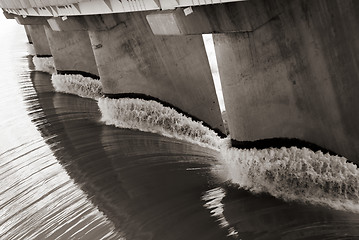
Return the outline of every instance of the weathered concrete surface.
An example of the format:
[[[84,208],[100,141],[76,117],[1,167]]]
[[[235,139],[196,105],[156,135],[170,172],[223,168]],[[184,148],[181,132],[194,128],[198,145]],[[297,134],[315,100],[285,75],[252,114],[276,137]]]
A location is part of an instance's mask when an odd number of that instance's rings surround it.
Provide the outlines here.
[[[17,15],[9,13],[3,10],[3,15],[4,15],[6,19],[15,19],[15,18]]]
[[[65,20],[62,20],[62,18],[58,17],[51,18],[47,20],[51,28],[56,31],[85,31],[90,30],[94,31],[109,30],[120,24],[118,14],[106,14],[102,15],[80,16],[75,16],[69,17]]]
[[[14,16],[14,17],[18,24],[23,25],[47,25],[47,17],[25,17],[25,18],[21,16]]]
[[[69,17],[65,20],[64,20],[60,17],[49,18],[47,21],[50,26],[52,30],[57,31],[85,31],[89,30],[87,28],[86,22],[84,17],[76,16],[72,17]]]
[[[191,14],[185,16],[184,9],[179,8],[175,10],[156,12],[147,15],[147,19],[154,34],[157,35],[186,35],[210,33],[242,32],[251,31],[261,26],[285,10],[285,9],[292,0],[253,0],[249,1],[213,5],[192,7],[193,11]]]
[[[323,0],[317,1],[297,0],[291,2],[289,7],[277,17],[252,32],[242,33],[214,34],[214,40],[221,78],[231,137],[240,141],[244,141],[278,137],[298,138],[314,143],[347,157],[358,164],[359,148],[359,113],[358,109],[359,97],[359,31],[359,2],[348,0]]]
[[[89,73],[92,75],[99,76],[96,63],[88,33],[87,31],[53,31],[50,27],[46,26],[45,28],[47,37],[50,44],[50,48],[53,56],[56,69],[60,72],[78,72]]]
[[[31,39],[33,43],[35,51],[37,56],[50,56],[52,55],[51,52],[49,45],[49,43],[47,39],[44,27],[44,25],[27,25],[30,33]]]
[[[209,65],[204,46],[202,36],[157,37],[153,35],[145,17],[145,13],[131,13],[118,15],[120,25],[108,31],[90,31],[89,33],[105,94],[133,93],[149,95],[171,104],[208,124],[212,127],[224,132],[223,123],[221,116]]]

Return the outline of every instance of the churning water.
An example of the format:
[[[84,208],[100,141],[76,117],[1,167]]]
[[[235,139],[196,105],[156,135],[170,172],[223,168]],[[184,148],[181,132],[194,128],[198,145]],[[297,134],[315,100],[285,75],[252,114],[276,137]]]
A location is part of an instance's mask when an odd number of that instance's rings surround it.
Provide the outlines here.
[[[49,74],[33,71],[32,58],[26,56],[25,34],[16,26],[8,35],[8,41],[1,44],[0,66],[1,78],[0,123],[0,239],[237,239],[359,239],[358,188],[358,170],[356,166],[339,157],[315,153],[306,149],[289,148],[256,150],[240,150],[231,148],[211,130],[156,102],[131,99],[116,99],[98,98],[99,90],[95,82],[89,86],[95,93],[88,95],[78,79],[68,83],[78,85],[79,91],[96,100],[55,92]]]

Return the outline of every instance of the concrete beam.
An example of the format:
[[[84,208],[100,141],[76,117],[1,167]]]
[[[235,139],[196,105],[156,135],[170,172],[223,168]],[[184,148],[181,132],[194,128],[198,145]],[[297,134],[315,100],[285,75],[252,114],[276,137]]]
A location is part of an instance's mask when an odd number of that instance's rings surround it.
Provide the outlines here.
[[[280,0],[267,1],[263,0],[254,0],[252,1],[245,1],[222,4],[199,6],[191,7],[192,11],[188,11],[188,8],[178,8],[174,10],[162,11],[147,11],[148,15],[147,20],[154,34],[159,35],[188,35],[209,33],[222,32],[235,32],[252,31],[279,14],[287,6],[290,1]],[[109,30],[123,23],[120,14],[103,14],[101,15],[80,16],[58,17],[33,17],[29,16],[25,18],[18,16],[16,18],[21,25],[48,24],[43,21],[48,19],[48,22],[53,30],[58,31]]]
[[[49,27],[46,26],[45,29],[47,37],[54,60],[55,65],[57,72],[70,73],[81,73],[86,76],[90,76],[96,78],[99,76],[89,36],[87,31],[54,31]]]
[[[3,15],[4,15],[6,19],[15,19],[15,15],[16,17],[17,15],[9,13],[5,11],[3,11]]]
[[[158,37],[153,35],[147,23],[144,13],[134,13],[132,14],[122,14],[118,17],[122,20],[122,24],[110,30],[104,31],[90,31],[89,33],[105,94],[126,94],[130,93],[147,95],[170,104],[195,117],[205,122],[212,127],[224,132],[223,123],[207,57],[201,36]]]
[[[253,0],[249,1],[237,2],[217,5],[197,6],[190,9],[186,8],[179,8],[174,10],[155,12],[148,14],[147,19],[152,31],[155,35],[187,35],[211,33],[244,32],[253,31],[280,14],[292,0],[275,0],[271,1],[261,0]]]
[[[202,11],[198,11],[194,12],[190,18],[196,19],[189,24],[190,23],[184,20],[189,19],[184,14],[183,9],[179,9],[171,11],[161,11],[160,13],[156,13],[150,14],[146,16],[148,23],[154,35],[180,35],[199,34],[204,33],[213,32],[214,30],[213,26],[211,26],[206,15]]]
[[[53,18],[49,18],[47,21],[49,25],[53,31],[86,31],[88,28],[86,23],[84,19],[84,17],[70,17],[66,18],[57,17]]]
[[[127,14],[103,14],[105,15],[85,16],[85,20],[88,27],[88,30],[94,31],[109,30],[119,25],[123,24],[123,18]]]
[[[239,0],[209,0],[203,1],[177,0],[99,0],[52,0],[48,1],[36,0],[0,0],[0,7],[7,11],[18,15],[31,16],[47,16],[51,17],[64,16],[69,16],[109,14],[158,10],[163,10],[174,9],[182,7],[209,5],[241,1]]]
[[[57,31],[85,31],[90,30],[95,31],[108,30],[113,28],[122,23],[122,21],[118,14],[108,14],[106,15],[84,16],[76,16],[63,18],[59,17],[50,18],[47,20],[52,30]]]
[[[333,0],[322,0],[316,1],[303,0],[292,2],[289,8],[276,18],[252,32],[248,33],[234,33],[214,34],[215,47],[222,84],[231,137],[239,141],[250,141],[271,138],[295,138],[311,142],[342,155],[357,163],[359,154],[359,113],[357,104],[359,103],[359,84],[357,80],[359,76],[359,34],[357,30],[359,26],[359,20],[357,16],[359,9],[359,2],[350,0],[339,1]]]
[[[47,18],[45,17],[25,17],[25,18],[21,16],[15,16],[15,20],[21,25],[47,25]]]

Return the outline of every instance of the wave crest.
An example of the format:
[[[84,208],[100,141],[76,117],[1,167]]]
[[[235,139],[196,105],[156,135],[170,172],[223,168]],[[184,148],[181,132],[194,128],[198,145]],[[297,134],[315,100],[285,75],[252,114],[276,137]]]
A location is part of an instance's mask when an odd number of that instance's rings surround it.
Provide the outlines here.
[[[262,150],[252,149],[248,150],[234,149],[221,149],[222,160],[226,169],[227,179],[236,184],[240,187],[251,191],[255,193],[260,193],[264,192],[276,197],[289,201],[300,201],[327,206],[340,210],[347,210],[355,212],[359,212],[359,171],[356,165],[348,162],[345,158],[322,153],[321,151],[315,152],[309,149],[305,148],[300,149],[295,147],[287,148],[283,148],[277,149],[271,148]]]
[[[56,69],[55,68],[54,61],[53,57],[39,57],[35,56],[33,57],[33,61],[35,68],[35,70],[44,72],[51,73],[49,74],[55,73]]]
[[[128,98],[112,99],[102,97],[102,87],[100,81],[78,75],[61,75],[53,74],[52,81],[56,91],[74,94],[84,97],[98,99],[98,103],[102,116],[102,120],[107,124],[122,128],[135,129],[148,132],[152,132],[186,141],[217,150],[221,153],[221,158],[218,163],[225,169],[223,178],[243,188],[256,193],[268,193],[275,197],[290,201],[298,201],[321,205],[340,210],[345,210],[359,213],[359,171],[356,165],[348,162],[346,158],[325,154],[320,151],[314,152],[310,149],[293,147],[288,148],[246,149],[231,148],[228,139],[222,139],[212,130],[206,127],[200,122],[196,122],[173,109],[151,100],[133,99]]]
[[[188,141],[208,147],[218,149],[221,147],[222,142],[219,136],[212,130],[204,126],[201,122],[197,122],[169,107],[166,107],[156,101],[148,100],[124,98],[116,99],[104,98],[100,98],[98,103],[102,114],[102,120],[107,124],[122,128],[137,129],[142,131],[158,133],[162,135]]]
[[[52,83],[56,91],[65,93],[74,94],[86,98],[99,99],[102,95],[102,85],[100,80],[96,80],[89,77],[84,77],[78,74],[64,74],[66,75],[58,74],[53,74],[51,78]]]

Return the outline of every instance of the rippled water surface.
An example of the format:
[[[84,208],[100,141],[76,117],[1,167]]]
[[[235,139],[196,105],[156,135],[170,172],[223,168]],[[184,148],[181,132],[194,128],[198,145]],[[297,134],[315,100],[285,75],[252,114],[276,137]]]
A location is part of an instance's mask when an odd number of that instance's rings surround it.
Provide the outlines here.
[[[254,195],[224,181],[219,152],[200,146],[151,133],[122,129],[106,125],[102,122],[96,101],[54,92],[48,74],[33,71],[31,60],[26,51],[25,34],[19,26],[14,26],[7,34],[7,40],[2,40],[0,60],[1,79],[0,84],[1,99],[0,104],[0,239],[186,239],[359,239],[359,214],[335,210],[302,203],[285,202],[265,194]]]

